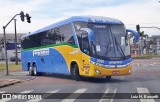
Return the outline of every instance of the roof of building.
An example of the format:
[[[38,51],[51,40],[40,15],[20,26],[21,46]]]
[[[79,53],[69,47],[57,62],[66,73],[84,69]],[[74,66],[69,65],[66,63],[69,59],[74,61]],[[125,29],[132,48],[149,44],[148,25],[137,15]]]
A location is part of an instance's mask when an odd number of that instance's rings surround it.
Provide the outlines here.
[[[15,34],[16,33],[6,33],[6,38],[13,38],[14,40]],[[17,33],[17,37],[19,38],[25,34],[26,33]],[[0,34],[0,38],[3,38],[5,36],[2,34]]]
[[[32,33],[27,34],[23,36],[22,37],[22,38],[27,36],[42,32],[53,28],[58,27],[62,25],[63,25],[74,22],[79,21],[85,22],[96,23],[111,24],[123,24],[121,21],[116,19],[107,17],[95,16],[74,16],[72,17],[59,22],[53,24],[38,30]]]

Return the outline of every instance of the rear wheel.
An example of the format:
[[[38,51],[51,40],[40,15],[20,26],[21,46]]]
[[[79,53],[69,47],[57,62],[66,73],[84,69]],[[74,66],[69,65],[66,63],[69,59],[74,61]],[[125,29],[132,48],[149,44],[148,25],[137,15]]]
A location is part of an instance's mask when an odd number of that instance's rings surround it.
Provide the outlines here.
[[[106,76],[106,80],[109,80],[107,81],[111,80],[111,76]]]
[[[39,76],[43,74],[39,72],[37,72],[37,65],[35,64],[34,63],[33,68],[34,76]]]
[[[34,75],[33,69],[31,65],[31,64],[27,67],[29,67],[29,75],[32,76]]]
[[[81,76],[79,74],[79,69],[77,64],[73,64],[75,65],[71,66],[71,73],[72,79],[73,79],[77,81],[81,80]]]

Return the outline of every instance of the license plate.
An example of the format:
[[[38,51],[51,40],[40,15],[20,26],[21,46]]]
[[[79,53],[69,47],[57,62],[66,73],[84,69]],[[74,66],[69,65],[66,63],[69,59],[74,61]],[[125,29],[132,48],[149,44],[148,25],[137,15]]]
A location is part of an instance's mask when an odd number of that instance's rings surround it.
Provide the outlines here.
[[[119,74],[121,73],[117,70],[116,70],[111,73],[113,74]]]

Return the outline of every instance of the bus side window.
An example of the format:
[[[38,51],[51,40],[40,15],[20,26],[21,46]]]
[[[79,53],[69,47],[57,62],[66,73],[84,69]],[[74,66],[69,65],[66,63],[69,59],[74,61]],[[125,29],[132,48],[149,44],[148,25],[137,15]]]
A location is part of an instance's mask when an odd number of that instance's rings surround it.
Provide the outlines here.
[[[74,42],[73,31],[72,33],[72,28],[71,24],[68,24],[64,25],[60,27],[59,27],[62,37],[63,38],[61,38],[63,42],[66,42],[72,44],[76,44]]]
[[[91,53],[89,51],[89,43],[88,34],[84,33],[82,33],[81,36],[81,45],[82,49],[81,47],[82,52],[86,53],[87,54]]]
[[[75,45],[74,39],[73,35],[67,42],[71,44]]]

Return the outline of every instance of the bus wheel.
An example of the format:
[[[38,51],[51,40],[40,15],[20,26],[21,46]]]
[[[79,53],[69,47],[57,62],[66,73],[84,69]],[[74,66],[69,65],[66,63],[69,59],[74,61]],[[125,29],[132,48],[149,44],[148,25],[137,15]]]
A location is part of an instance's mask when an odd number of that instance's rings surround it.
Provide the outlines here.
[[[31,64],[27,67],[29,67],[29,75],[32,76],[34,75],[33,69],[31,65]]]
[[[34,77],[35,76],[37,76],[37,67],[35,63],[33,66]]]
[[[81,80],[81,76],[79,74],[79,69],[77,64],[74,64],[71,69],[71,73],[72,79],[76,80],[77,81]]]
[[[107,81],[111,80],[111,76],[106,76],[106,80],[109,80]]]

